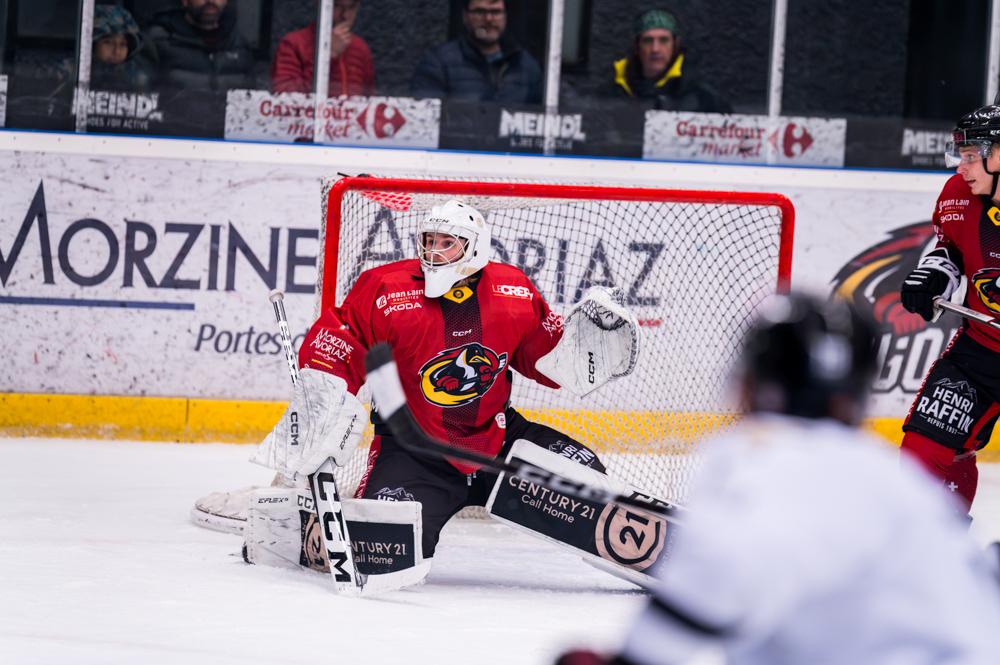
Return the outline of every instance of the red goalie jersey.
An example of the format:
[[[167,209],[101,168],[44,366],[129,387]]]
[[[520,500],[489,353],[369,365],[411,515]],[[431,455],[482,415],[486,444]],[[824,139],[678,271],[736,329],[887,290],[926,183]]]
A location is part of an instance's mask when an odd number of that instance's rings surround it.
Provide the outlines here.
[[[937,247],[946,247],[952,259],[956,261],[969,282],[965,300],[968,307],[1000,318],[1000,232],[1000,208],[989,197],[973,195],[968,185],[957,173],[949,179],[939,196],[932,219],[938,238]],[[976,341],[994,351],[1000,351],[1000,331],[977,321],[968,321],[969,335]]]
[[[424,279],[419,262],[414,258],[363,271],[341,307],[324,311],[309,331],[300,350],[300,365],[336,374],[346,379],[350,389],[356,393],[364,379],[363,359],[368,348],[378,342],[390,342],[409,405],[421,427],[431,435],[458,447],[496,456],[504,442],[505,412],[511,393],[511,369],[548,387],[559,387],[535,369],[535,361],[552,350],[562,335],[562,318],[551,310],[527,276],[520,269],[503,263],[489,263],[469,286],[455,286],[439,299],[424,296]],[[477,466],[451,461],[463,474],[477,470]]]

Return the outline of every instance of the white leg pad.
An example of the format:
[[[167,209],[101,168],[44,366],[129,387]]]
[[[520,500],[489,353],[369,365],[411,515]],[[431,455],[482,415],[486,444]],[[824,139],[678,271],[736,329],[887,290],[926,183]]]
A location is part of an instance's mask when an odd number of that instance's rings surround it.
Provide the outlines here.
[[[430,570],[431,560],[422,557],[421,503],[417,502],[389,502],[365,499],[347,499],[342,502],[356,564],[366,592],[389,591],[421,583]],[[308,490],[272,488],[250,493],[243,557],[250,563],[290,568],[306,567],[323,572],[329,571],[318,523],[313,512],[312,498]]]
[[[213,530],[238,535],[243,535],[247,517],[247,512],[251,493],[261,488],[257,486],[250,486],[227,492],[213,492],[196,500],[191,510],[190,515],[192,522],[199,526]],[[293,480],[282,474],[277,473],[270,486],[290,488],[296,486]]]

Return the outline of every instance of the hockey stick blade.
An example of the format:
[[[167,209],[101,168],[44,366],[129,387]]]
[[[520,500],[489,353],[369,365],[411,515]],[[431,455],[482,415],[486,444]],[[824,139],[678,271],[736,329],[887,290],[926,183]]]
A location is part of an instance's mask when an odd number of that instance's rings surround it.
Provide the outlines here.
[[[986,314],[952,302],[940,296],[936,296],[933,301],[934,307],[949,311],[969,319],[975,320],[995,328],[1000,329],[1000,321]]]
[[[659,502],[651,503],[635,496],[624,495],[608,489],[569,479],[515,457],[509,462],[475,452],[454,447],[429,435],[419,426],[408,406],[390,346],[384,342],[371,347],[365,359],[368,383],[378,413],[400,445],[414,453],[427,456],[446,457],[477,465],[496,473],[507,473],[573,498],[602,503],[614,503],[661,517],[676,524],[681,522],[677,506]]]

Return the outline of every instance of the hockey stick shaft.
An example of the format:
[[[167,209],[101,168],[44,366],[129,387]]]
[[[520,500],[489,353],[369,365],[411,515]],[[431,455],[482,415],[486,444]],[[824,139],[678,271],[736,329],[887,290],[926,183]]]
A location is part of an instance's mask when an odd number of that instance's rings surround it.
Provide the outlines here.
[[[678,508],[650,497],[646,500],[637,497],[622,494],[610,489],[572,480],[535,465],[516,458],[507,461],[449,445],[430,436],[419,425],[408,407],[390,345],[383,343],[373,345],[366,357],[367,381],[379,414],[401,446],[417,454],[451,458],[478,465],[491,472],[509,474],[574,498],[601,503],[614,503],[661,517],[673,523],[681,523]]]
[[[320,527],[329,562],[331,576],[337,593],[347,595],[359,595],[363,586],[356,569],[351,543],[334,474],[335,466],[332,458],[327,458],[314,473],[308,477],[313,497],[313,504]],[[269,296],[273,306],[289,372],[293,385],[298,382],[298,369],[283,303],[283,293],[274,289]]]
[[[937,295],[933,302],[935,307],[946,310],[964,317],[975,320],[995,328],[1000,329],[1000,323],[997,319],[986,314],[952,302]]]
[[[297,384],[299,377],[298,366],[293,347],[289,328],[283,302],[283,293],[278,290],[272,290],[269,295],[269,299],[273,307],[276,320],[278,324],[280,337],[286,361],[293,386]]]

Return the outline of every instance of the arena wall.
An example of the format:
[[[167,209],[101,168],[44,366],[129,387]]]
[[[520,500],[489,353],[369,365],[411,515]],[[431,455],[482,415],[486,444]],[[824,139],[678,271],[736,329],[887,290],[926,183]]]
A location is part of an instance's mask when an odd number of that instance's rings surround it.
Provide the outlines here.
[[[837,291],[869,307],[886,326],[882,341],[883,368],[875,386],[871,424],[889,439],[898,441],[900,423],[925,372],[959,322],[947,316],[931,327],[904,325],[881,305],[930,240],[930,213],[947,173],[743,166],[413,150],[365,149],[0,132],[0,167],[6,178],[0,193],[0,397],[0,434],[90,436],[187,441],[257,441],[278,417],[288,394],[287,379],[266,296],[271,287],[284,290],[293,335],[302,335],[313,318],[322,181],[338,172],[543,180],[614,185],[776,192],[789,196],[796,208],[792,286],[827,293]],[[718,280],[739,280],[737,266]]]

